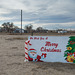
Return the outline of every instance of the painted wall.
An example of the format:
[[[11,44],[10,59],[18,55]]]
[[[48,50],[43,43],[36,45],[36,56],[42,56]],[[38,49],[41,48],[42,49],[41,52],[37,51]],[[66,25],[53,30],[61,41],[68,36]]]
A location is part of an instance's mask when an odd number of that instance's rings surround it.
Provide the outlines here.
[[[48,62],[62,62],[67,63],[68,62],[75,63],[75,37],[73,36],[32,36],[28,37],[28,40],[30,40],[31,45],[28,45],[28,57],[29,61],[33,61]]]

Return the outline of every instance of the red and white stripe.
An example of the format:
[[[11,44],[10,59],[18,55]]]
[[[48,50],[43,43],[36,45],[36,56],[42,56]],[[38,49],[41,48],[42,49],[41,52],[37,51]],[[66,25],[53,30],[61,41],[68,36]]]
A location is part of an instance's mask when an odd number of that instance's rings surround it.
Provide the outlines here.
[[[25,43],[25,58],[24,62],[27,62],[28,60],[28,45],[31,45],[29,40],[28,39]]]

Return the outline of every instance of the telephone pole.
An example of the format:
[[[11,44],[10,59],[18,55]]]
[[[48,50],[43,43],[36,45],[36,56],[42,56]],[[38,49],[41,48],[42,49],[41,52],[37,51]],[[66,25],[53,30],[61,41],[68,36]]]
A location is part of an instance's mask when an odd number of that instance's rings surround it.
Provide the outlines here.
[[[21,36],[22,34],[22,9],[21,11]]]

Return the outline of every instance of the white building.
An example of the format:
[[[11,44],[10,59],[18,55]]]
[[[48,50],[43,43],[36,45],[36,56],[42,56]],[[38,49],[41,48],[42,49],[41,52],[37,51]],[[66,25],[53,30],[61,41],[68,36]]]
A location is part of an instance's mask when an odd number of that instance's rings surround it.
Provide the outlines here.
[[[58,31],[58,33],[67,33],[67,31],[63,31],[65,30],[61,31]]]

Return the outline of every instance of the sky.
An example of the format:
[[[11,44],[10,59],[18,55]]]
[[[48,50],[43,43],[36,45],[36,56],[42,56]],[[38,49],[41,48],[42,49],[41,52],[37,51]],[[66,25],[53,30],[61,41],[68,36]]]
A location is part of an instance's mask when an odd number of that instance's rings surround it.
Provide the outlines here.
[[[24,27],[25,26],[31,24],[33,25],[33,29],[36,29],[38,27],[42,27],[46,29],[62,29],[60,28],[65,29],[73,29],[74,31],[75,27],[75,0],[0,0],[0,25],[1,25],[5,22],[13,22],[14,24],[15,25],[19,27],[21,26],[21,11],[22,9],[23,21],[23,29]]]

